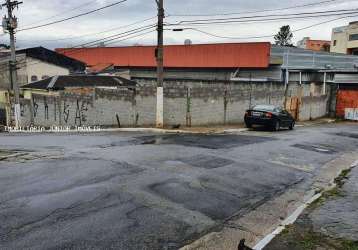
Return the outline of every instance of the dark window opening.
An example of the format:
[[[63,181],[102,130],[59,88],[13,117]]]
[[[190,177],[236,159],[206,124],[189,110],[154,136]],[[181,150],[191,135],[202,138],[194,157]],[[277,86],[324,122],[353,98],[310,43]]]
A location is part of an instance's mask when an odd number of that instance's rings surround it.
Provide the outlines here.
[[[358,40],[358,34],[351,34],[349,37],[349,41],[354,41]]]
[[[34,82],[38,80],[38,77],[36,75],[32,75],[31,78],[31,82]]]

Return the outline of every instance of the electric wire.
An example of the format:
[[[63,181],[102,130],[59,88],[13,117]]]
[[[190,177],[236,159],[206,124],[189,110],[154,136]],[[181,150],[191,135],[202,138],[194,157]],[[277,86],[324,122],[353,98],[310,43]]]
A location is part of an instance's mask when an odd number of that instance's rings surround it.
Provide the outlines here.
[[[56,24],[71,20],[76,18],[88,15],[99,11],[105,9],[121,4],[128,1],[129,0],[122,0],[111,4],[86,12],[70,17],[55,21],[44,24],[20,29],[16,31],[19,32],[31,30],[40,28],[45,27]]]

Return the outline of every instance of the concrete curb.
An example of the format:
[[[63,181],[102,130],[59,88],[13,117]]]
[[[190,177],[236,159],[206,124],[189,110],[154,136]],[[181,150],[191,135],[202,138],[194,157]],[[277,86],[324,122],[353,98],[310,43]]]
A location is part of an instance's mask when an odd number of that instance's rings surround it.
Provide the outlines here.
[[[177,134],[221,134],[226,133],[231,134],[244,132],[249,130],[245,128],[233,129],[214,131],[201,131],[179,130],[164,129],[152,128],[110,128],[108,129],[104,129],[89,131],[85,130],[81,130],[55,131],[51,130],[37,131],[9,131],[6,133],[13,134],[31,134],[54,133],[90,133],[113,132],[140,132],[147,133],[145,132],[157,133],[161,133],[166,134],[164,133]]]

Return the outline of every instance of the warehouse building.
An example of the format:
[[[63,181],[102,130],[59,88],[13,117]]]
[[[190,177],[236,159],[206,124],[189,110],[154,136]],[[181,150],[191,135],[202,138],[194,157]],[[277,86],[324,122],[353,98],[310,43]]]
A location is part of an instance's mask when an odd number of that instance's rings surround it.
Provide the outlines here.
[[[164,52],[165,82],[178,82],[186,86],[194,86],[203,82],[210,83],[226,82],[231,84],[250,83],[266,83],[281,84],[286,87],[286,108],[298,118],[311,119],[320,115],[304,114],[299,110],[303,102],[311,97],[315,99],[317,105],[323,105],[320,113],[324,113],[324,106],[327,106],[327,114],[336,115],[336,99],[339,87],[343,84],[344,78],[356,79],[358,72],[358,56],[303,49],[299,48],[278,46],[264,43],[236,43],[214,44],[184,45],[173,45],[165,46]],[[58,52],[70,57],[86,62],[88,67],[101,68],[97,65],[107,65],[107,69],[101,73],[118,74],[126,72],[130,78],[142,84],[148,84],[155,85],[156,73],[155,46],[134,46],[132,47],[111,47],[68,49],[57,49]],[[338,112],[338,116],[342,116],[342,112]],[[352,108],[358,108],[352,104]],[[353,89],[358,88],[353,85]]]

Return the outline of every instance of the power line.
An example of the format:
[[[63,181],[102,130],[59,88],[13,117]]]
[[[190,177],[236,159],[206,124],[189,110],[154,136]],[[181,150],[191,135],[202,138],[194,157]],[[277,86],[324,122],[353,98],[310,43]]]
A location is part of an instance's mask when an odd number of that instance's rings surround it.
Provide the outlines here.
[[[307,18],[330,17],[328,16],[338,16],[354,14],[358,13],[358,9],[354,9],[353,11],[345,12],[349,10],[330,11],[324,12],[298,13],[294,14],[289,14],[285,16],[279,15],[274,15],[275,17],[266,16],[262,16],[252,17],[231,18],[216,20],[212,19],[200,20],[192,20],[182,21],[175,23],[166,23],[167,26],[190,25],[197,25],[220,24],[243,23],[254,23],[268,21],[276,21],[287,20]]]
[[[263,15],[249,16],[237,17],[221,18],[201,19],[179,21],[178,24],[181,24],[195,22],[202,22],[211,21],[209,22],[216,21],[227,21],[234,20],[251,19],[260,18],[275,17],[279,17],[285,16],[283,17],[294,16],[310,15],[331,14],[340,13],[345,14],[342,12],[358,11],[358,7],[354,9],[349,9],[335,10],[327,11],[307,12],[296,13],[286,14],[279,14]]]
[[[144,26],[134,29],[124,32],[109,36],[105,37],[106,38],[99,39],[89,42],[76,45],[66,49],[68,53],[68,51],[75,50],[77,51],[77,49],[86,46],[92,46],[96,45],[101,42],[104,43],[118,39],[124,37],[144,31],[148,30],[156,26],[153,24],[151,25]]]
[[[171,14],[168,16],[175,17],[187,17],[214,16],[227,16],[232,15],[249,14],[256,13],[269,12],[276,11],[287,10],[295,8],[299,8],[313,6],[328,3],[335,2],[338,0],[327,0],[325,1],[317,2],[308,4],[298,5],[287,7],[282,8],[268,9],[252,11],[239,12],[223,13],[200,14]]]
[[[131,23],[127,25],[124,25],[106,30],[99,32],[90,33],[82,35],[69,37],[63,38],[54,39],[40,40],[31,40],[33,42],[50,42],[70,40],[72,39],[74,40],[76,39],[85,37],[98,35],[107,33],[125,28],[133,26],[137,24],[143,23],[152,19],[156,18],[156,16],[155,16],[153,17],[152,17],[141,20]],[[29,40],[19,39],[18,37],[18,40],[25,41],[29,41]]]
[[[152,33],[156,31],[156,29],[153,29],[149,31],[144,33],[132,36],[125,39],[120,39],[122,40],[113,41],[105,44],[107,44],[107,45],[111,44],[116,43],[127,40],[134,38],[141,37],[148,34]]]
[[[83,4],[77,6],[70,9],[64,10],[60,13],[37,21],[30,23],[26,26],[25,27],[35,24],[40,23],[44,21],[46,21],[56,17],[62,16],[69,13],[74,12],[74,11],[79,9],[83,7],[97,2],[97,0],[93,0],[95,1],[90,1]]]
[[[98,8],[94,10],[79,14],[74,16],[59,20],[44,24],[30,27],[21,29],[18,30],[18,32],[30,30],[48,26],[55,24],[64,22],[70,20],[80,17],[88,15],[99,11],[105,9],[112,7],[125,2],[129,0],[123,0],[104,6],[100,8]]]
[[[109,42],[105,44],[111,44],[119,42],[128,40],[134,38],[143,36],[150,33],[154,32],[156,30],[153,25],[152,27],[140,30],[134,31],[130,33],[127,31],[128,34],[120,36],[114,38],[111,36],[112,38],[108,40]],[[84,50],[88,48],[95,48],[93,47],[87,47],[83,48],[79,47],[78,48],[72,47],[73,48],[69,48],[65,49],[65,51],[64,55],[67,56],[73,55],[79,53]],[[24,61],[20,63],[18,63],[18,69],[20,69],[27,66],[32,66],[43,63],[41,62],[36,62],[28,64]],[[2,70],[6,70],[9,68],[5,65],[6,66],[2,68]],[[89,45],[91,46],[95,46],[94,43],[93,45]],[[145,31],[144,33],[142,32]]]
[[[215,34],[208,32],[195,28],[185,28],[184,26],[183,30],[193,30],[207,35],[212,37],[225,39],[242,40],[249,39],[268,38],[275,36],[274,34],[268,35],[259,36],[239,37],[235,37],[223,36]],[[293,33],[296,32],[304,30],[324,24],[339,20],[352,17],[357,17],[358,15],[351,15],[353,16],[349,16],[341,17],[337,18],[322,22],[311,25],[301,28],[294,30],[292,30]]]

